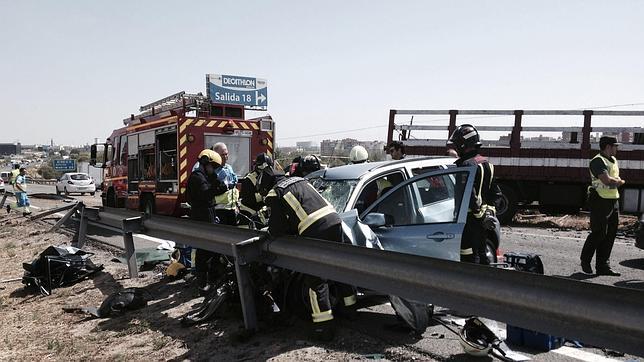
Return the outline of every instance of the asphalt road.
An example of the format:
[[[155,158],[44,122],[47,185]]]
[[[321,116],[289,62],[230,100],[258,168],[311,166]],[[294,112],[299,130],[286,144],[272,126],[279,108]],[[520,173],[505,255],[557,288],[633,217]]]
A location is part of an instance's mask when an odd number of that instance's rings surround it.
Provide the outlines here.
[[[612,263],[613,269],[623,274],[619,277],[589,276],[582,274],[579,264],[579,253],[588,232],[566,231],[552,229],[520,227],[503,227],[501,249],[505,252],[535,253],[541,255],[547,275],[576,279],[580,281],[640,289],[644,291],[644,251],[634,247],[634,239],[621,237],[616,240],[612,255]],[[364,306],[358,313],[357,319],[350,321],[345,320],[341,322],[341,328],[346,334],[356,330],[378,338],[385,343],[395,345],[423,355],[423,359],[443,361],[480,360],[468,356],[463,353],[456,336],[443,326],[437,323],[429,327],[422,336],[416,336],[401,327],[386,299],[366,299],[362,302],[373,302]],[[512,346],[514,350],[536,361],[602,361],[609,360],[603,351],[595,348],[572,348],[568,346],[549,352],[542,352]],[[87,236],[123,248],[122,236],[118,230],[101,228],[90,225]],[[160,240],[141,235],[135,235],[135,246],[139,248],[156,246]],[[31,185],[30,193],[52,192],[53,185]],[[100,202],[98,194],[94,197],[86,196],[73,196],[88,204]],[[52,207],[50,200],[42,200],[34,198],[32,204],[44,208]],[[619,357],[609,357],[618,360],[631,360],[635,357],[626,355]],[[504,337],[505,325],[498,322],[499,334]],[[443,310],[437,306],[437,311]]]

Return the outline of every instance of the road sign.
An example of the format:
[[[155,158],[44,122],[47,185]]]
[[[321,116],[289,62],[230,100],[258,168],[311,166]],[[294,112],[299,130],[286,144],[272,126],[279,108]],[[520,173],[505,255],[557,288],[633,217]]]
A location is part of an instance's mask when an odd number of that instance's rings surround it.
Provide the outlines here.
[[[55,171],[68,172],[75,172],[77,169],[76,160],[72,159],[56,159],[58,160],[53,160],[53,168]]]
[[[263,79],[240,76],[223,75],[213,74],[206,74],[207,88],[207,94],[213,103],[242,105],[248,109],[256,109],[267,110],[267,81]]]

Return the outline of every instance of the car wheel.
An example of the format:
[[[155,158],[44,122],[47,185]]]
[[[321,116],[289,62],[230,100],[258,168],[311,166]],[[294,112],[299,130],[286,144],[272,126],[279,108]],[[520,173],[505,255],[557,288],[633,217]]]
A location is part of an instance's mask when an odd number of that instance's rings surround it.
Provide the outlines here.
[[[507,224],[512,221],[517,209],[517,196],[516,192],[513,187],[509,186],[510,185],[500,184],[501,193],[502,193],[501,197],[495,206],[496,210],[496,215],[498,219],[501,224]]]
[[[83,196],[86,194],[82,192],[81,191],[80,195]]]
[[[62,193],[58,188],[56,185],[56,195],[61,195]]]
[[[91,196],[95,196],[95,192],[91,192],[90,194]]]

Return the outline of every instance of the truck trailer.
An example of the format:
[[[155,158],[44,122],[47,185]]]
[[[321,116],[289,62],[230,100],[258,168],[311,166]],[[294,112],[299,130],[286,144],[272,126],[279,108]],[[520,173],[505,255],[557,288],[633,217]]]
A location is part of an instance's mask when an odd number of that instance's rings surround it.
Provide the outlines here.
[[[504,195],[496,210],[501,222],[507,223],[512,219],[518,207],[538,205],[541,209],[570,212],[585,207],[587,189],[590,184],[589,160],[599,152],[599,137],[603,135],[614,135],[622,142],[617,155],[621,178],[627,181],[620,191],[620,204],[622,211],[632,213],[644,213],[644,127],[644,111],[566,110],[390,110],[387,141],[402,141],[407,155],[446,155],[446,139],[459,124],[472,124],[480,131],[483,143],[481,154],[488,157],[495,168],[495,176]],[[609,126],[595,127],[592,122],[599,123],[598,118]],[[630,126],[613,126],[625,122]],[[501,125],[493,122],[501,123],[503,117],[507,122]],[[542,125],[533,125],[535,119]]]

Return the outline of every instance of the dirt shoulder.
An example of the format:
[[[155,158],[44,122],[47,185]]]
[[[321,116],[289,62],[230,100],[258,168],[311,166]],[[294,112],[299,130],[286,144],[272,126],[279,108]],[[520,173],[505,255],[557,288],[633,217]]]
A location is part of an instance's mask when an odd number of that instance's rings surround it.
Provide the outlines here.
[[[25,291],[20,281],[0,283],[0,359],[13,360],[108,360],[113,361],[136,360],[290,360],[357,360],[377,357],[392,360],[429,359],[403,347],[386,345],[380,340],[351,330],[340,329],[334,343],[322,344],[307,339],[308,324],[296,321],[275,321],[261,326],[261,332],[249,338],[240,338],[243,325],[241,318],[233,313],[225,318],[194,327],[182,327],[178,319],[200,301],[193,286],[183,280],[169,280],[158,275],[161,269],[141,273],[137,280],[128,279],[126,265],[110,261],[119,251],[91,241],[84,250],[95,253],[91,260],[96,264],[103,264],[106,269],[93,278],[65,288],[55,289],[52,295],[46,297]],[[70,245],[71,235],[63,233],[47,233],[47,225],[16,219],[9,222],[0,220],[0,274],[3,280],[23,277],[22,262],[32,262],[48,245]],[[85,315],[65,313],[62,308],[66,306],[99,306],[107,295],[126,287],[143,287],[155,298],[145,308],[109,319],[88,319]]]

